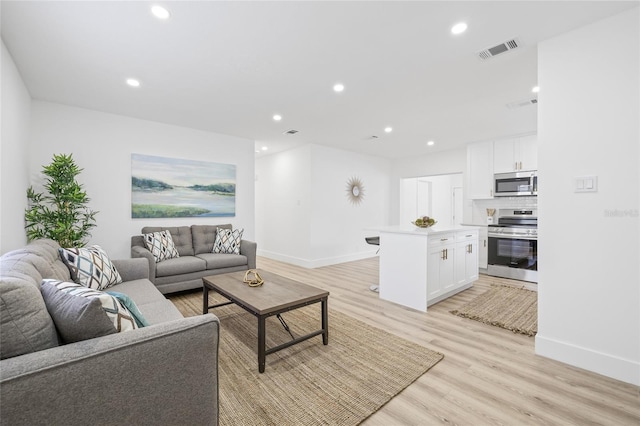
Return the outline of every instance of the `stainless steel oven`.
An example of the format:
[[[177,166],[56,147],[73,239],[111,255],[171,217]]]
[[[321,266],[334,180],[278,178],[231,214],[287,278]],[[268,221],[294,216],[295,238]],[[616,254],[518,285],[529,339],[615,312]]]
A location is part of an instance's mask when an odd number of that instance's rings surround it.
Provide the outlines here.
[[[528,281],[537,283],[537,212],[533,209],[516,210],[512,209],[509,210],[500,210],[498,216],[498,224],[488,226],[488,264],[487,273],[491,275]]]

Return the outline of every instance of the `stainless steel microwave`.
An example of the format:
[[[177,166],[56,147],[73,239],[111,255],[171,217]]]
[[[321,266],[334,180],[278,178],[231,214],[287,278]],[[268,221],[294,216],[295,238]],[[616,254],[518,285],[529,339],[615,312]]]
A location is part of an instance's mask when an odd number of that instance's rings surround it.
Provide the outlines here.
[[[494,196],[498,197],[503,196],[537,196],[537,171],[522,171],[520,172],[494,174]]]

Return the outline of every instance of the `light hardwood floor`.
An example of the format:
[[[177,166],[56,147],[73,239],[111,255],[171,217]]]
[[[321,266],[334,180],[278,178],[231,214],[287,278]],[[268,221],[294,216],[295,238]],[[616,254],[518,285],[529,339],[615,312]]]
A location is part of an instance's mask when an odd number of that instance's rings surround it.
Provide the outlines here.
[[[509,284],[523,286],[521,282],[482,275],[472,288],[428,308],[428,313],[423,313],[379,299],[377,294],[368,290],[369,286],[378,282],[378,257],[315,269],[307,269],[265,258],[259,257],[257,267],[331,291],[329,306],[369,324],[442,353],[446,358],[366,420],[363,425],[369,426],[450,424],[458,425],[640,425],[640,388],[535,355],[533,338],[453,315],[449,312],[487,290],[492,283]]]

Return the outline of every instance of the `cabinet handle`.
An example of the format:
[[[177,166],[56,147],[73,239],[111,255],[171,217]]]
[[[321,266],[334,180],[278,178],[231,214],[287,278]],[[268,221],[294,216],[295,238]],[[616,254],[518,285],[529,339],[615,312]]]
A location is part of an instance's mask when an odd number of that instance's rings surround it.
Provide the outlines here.
[[[446,241],[449,239],[447,238],[441,238],[440,241]]]
[[[448,249],[444,249],[445,253],[445,260],[449,259],[448,258]]]
[[[445,260],[445,249],[442,249],[441,254],[441,259],[444,260]]]
[[[493,197],[493,191],[491,188],[490,192],[490,196]]]
[[[469,234],[464,237],[472,237],[473,235],[474,234]]]
[[[483,240],[483,243],[484,247],[487,247],[487,240],[485,240],[487,239]]]
[[[522,170],[523,166],[522,167],[522,162],[521,160],[519,164],[520,170]]]
[[[516,161],[515,163],[514,170],[518,170],[518,162]]]

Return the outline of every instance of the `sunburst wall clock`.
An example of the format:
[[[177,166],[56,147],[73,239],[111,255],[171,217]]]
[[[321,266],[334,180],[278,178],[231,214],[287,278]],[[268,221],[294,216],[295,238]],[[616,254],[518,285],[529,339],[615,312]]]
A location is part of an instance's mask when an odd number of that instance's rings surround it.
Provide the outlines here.
[[[355,177],[351,177],[347,182],[347,186],[346,190],[348,199],[351,203],[356,205],[361,203],[364,197],[364,187],[362,182],[359,178]]]

